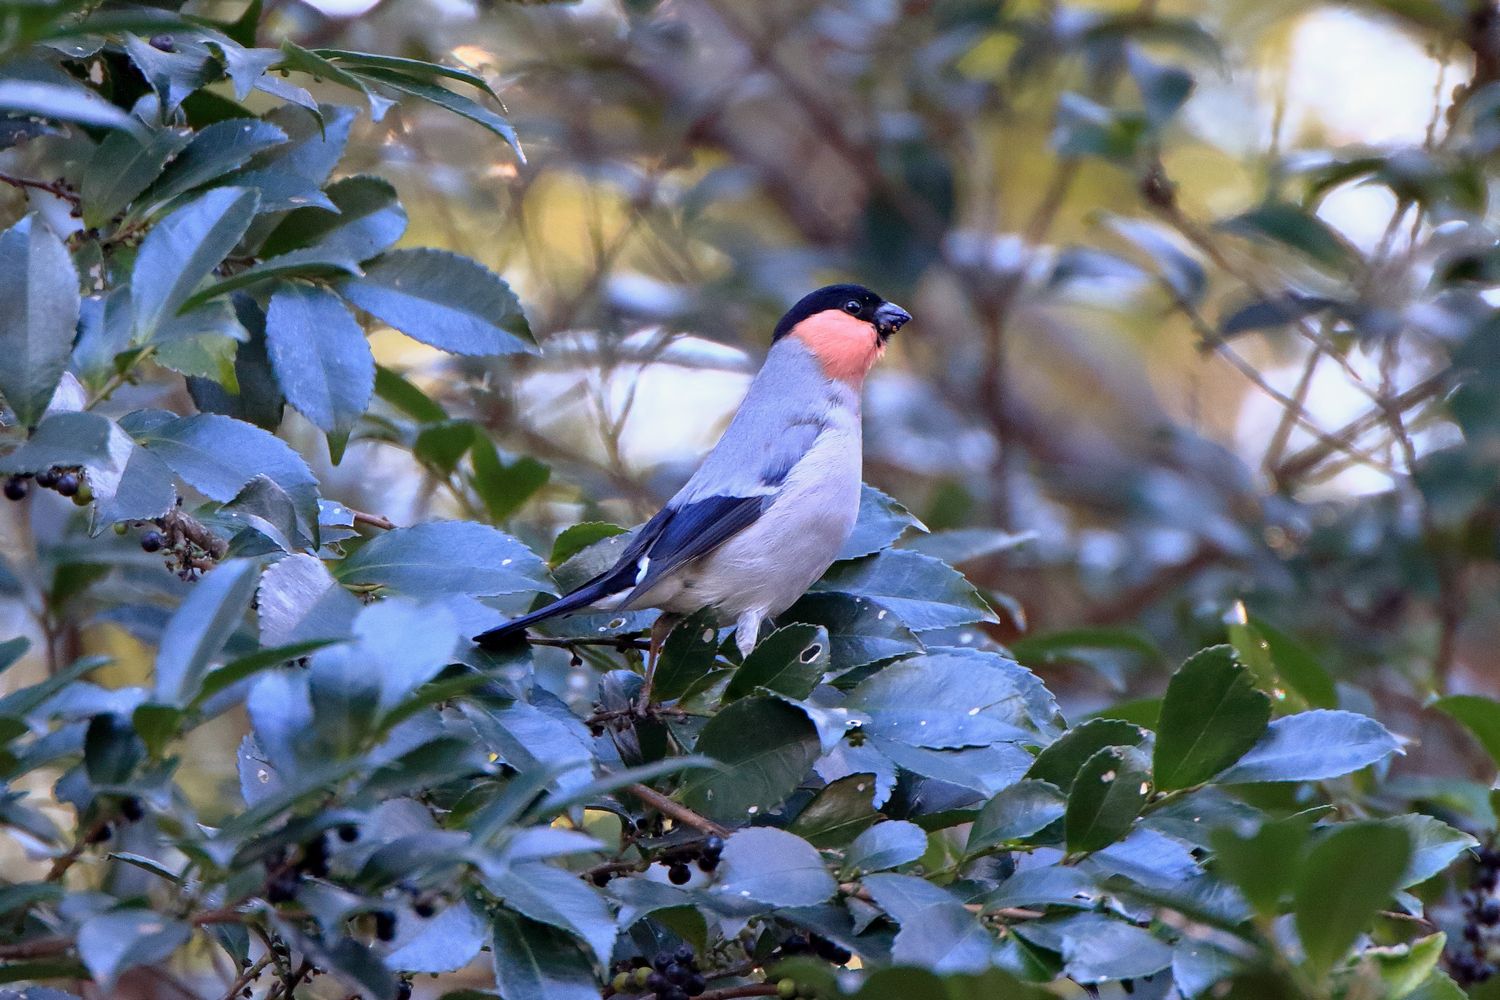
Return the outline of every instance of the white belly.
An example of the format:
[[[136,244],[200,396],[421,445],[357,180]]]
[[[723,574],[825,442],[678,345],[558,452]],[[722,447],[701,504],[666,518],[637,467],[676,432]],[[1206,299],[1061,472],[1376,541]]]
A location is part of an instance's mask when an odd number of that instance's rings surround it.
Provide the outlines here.
[[[750,612],[775,617],[794,603],[828,569],[852,531],[858,512],[861,485],[861,445],[857,417],[846,426],[827,429],[789,474],[775,502],[754,523],[708,555],[676,571],[631,603],[633,607],[656,607],[683,615],[705,607],[717,608],[725,625]]]

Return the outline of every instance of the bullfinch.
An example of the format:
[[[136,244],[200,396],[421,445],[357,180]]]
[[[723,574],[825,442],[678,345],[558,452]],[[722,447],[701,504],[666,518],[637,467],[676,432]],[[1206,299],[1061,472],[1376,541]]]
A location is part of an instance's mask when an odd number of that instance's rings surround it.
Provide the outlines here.
[[[678,618],[711,607],[721,626],[734,625],[737,648],[746,656],[755,645],[762,622],[788,609],[830,567],[855,525],[862,483],[861,392],[867,374],[883,353],[888,338],[912,318],[906,310],[858,284],[835,284],[813,291],[796,303],[777,323],[768,355],[726,431],[688,482],[635,534],[612,567],[559,599],[474,637],[482,647],[499,646],[537,622],[583,608],[634,610],[656,608],[664,612],[653,631],[653,650]]]

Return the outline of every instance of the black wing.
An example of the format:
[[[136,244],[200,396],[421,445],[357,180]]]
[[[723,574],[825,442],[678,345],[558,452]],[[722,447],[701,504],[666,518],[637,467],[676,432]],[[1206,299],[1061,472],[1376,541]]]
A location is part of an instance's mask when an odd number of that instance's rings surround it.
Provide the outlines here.
[[[535,623],[594,603],[604,598],[629,590],[636,594],[644,593],[668,572],[712,551],[756,520],[770,500],[764,496],[740,497],[715,496],[663,509],[641,527],[613,566],[554,602],[475,637],[482,646],[497,646]],[[649,559],[643,575],[640,564],[643,558]]]

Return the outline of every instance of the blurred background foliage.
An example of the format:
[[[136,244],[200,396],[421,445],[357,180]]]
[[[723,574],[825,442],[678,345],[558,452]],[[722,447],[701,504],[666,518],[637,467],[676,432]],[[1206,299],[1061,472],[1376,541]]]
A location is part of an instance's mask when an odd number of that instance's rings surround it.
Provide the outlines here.
[[[411,218],[404,244],[449,246],[506,275],[524,302],[544,355],[493,362],[454,359],[396,336],[374,338],[379,356],[436,395],[451,417],[480,424],[504,450],[550,466],[545,485],[498,515],[539,548],[580,518],[633,523],[676,487],[731,412],[782,308],[825,279],[864,280],[918,316],[870,382],[867,405],[867,478],[917,512],[980,586],[1010,596],[1011,622],[995,636],[1047,654],[1050,681],[1083,710],[1161,690],[1164,664],[1221,636],[1233,605],[1302,643],[1329,672],[1403,712],[1432,692],[1494,691],[1497,627],[1491,375],[1450,396],[1464,371],[1494,362],[1486,290],[1496,276],[1487,206],[1496,112],[1493,11],[1463,2],[1259,3],[728,2],[352,3],[271,5],[265,36],[452,61],[486,75],[504,97],[527,154],[525,164],[461,119],[411,103],[356,123],[345,172],[377,171],[394,181]],[[443,469],[418,470],[373,420],[360,428],[342,465],[331,469],[310,427],[302,443],[331,494],[400,521],[462,512],[480,501]],[[164,390],[150,383],[121,389],[143,405]]]
[[[1105,709],[1151,721],[1171,663],[1226,637],[1248,652],[1268,642],[1284,675],[1300,670],[1295,700],[1367,710],[1413,741],[1382,790],[1403,801],[1440,800],[1452,821],[1480,833],[1495,823],[1483,794],[1495,766],[1449,719],[1423,708],[1432,695],[1500,694],[1500,490],[1500,331],[1491,301],[1500,266],[1489,200],[1500,133],[1500,13],[1472,0],[1066,3],[959,0],[590,0],[561,4],[337,0],[268,3],[260,42],[391,53],[459,65],[483,76],[505,100],[526,160],[461,118],[411,101],[355,122],[342,173],[374,172],[393,181],[410,221],[401,245],[455,249],[507,277],[543,350],[538,356],[455,358],[382,329],[371,338],[376,357],[442,406],[402,411],[385,392],[334,465],[320,431],[289,411],[281,433],[309,460],[325,495],[400,524],[451,516],[498,522],[540,552],[577,521],[638,522],[680,483],[732,413],[782,309],[825,280],[863,281],[916,315],[868,383],[866,478],[917,514],[933,533],[919,545],[956,563],[1007,612],[989,633],[1045,677],[1070,719]],[[33,635],[38,655],[8,676],[25,679],[86,652],[116,655],[103,680],[140,677],[148,649],[101,615],[125,587],[181,592],[152,556],[84,539],[74,507],[49,500],[0,510],[0,633]],[[112,406],[193,410],[181,377],[147,366],[148,377],[117,386]],[[0,189],[0,228],[35,210],[65,218],[67,202],[35,188]],[[0,176],[37,176],[59,147],[34,142],[0,151]],[[559,652],[552,675],[559,685],[590,683]],[[221,745],[239,719],[191,735]],[[204,12],[232,18],[240,5],[205,3]],[[230,770],[197,778],[232,789]]]

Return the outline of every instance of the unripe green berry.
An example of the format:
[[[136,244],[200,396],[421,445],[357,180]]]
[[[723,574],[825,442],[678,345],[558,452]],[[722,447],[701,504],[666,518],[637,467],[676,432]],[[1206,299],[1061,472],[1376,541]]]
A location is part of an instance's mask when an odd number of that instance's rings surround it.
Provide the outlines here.
[[[653,971],[652,967],[644,966],[634,970],[633,975],[635,986],[639,988],[644,988]]]
[[[798,987],[796,982],[790,978],[783,978],[776,984],[777,996],[782,1000],[792,1000],[798,995]]]
[[[617,993],[622,993],[629,992],[634,982],[634,978],[632,974],[624,972],[620,972],[612,979],[612,988]]]

